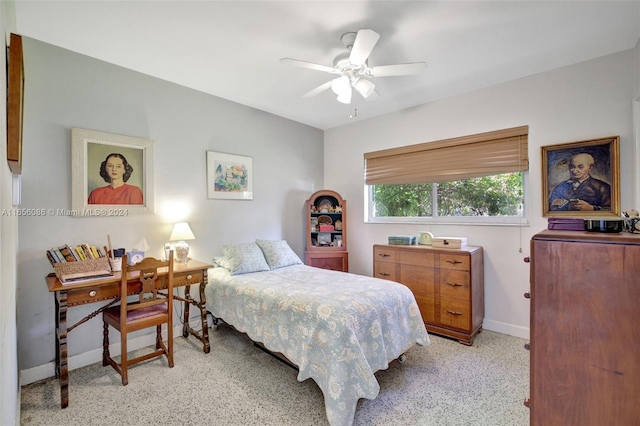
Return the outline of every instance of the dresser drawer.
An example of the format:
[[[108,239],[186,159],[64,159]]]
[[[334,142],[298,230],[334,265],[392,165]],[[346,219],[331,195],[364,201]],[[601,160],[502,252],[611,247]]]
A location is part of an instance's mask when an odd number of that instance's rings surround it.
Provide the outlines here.
[[[415,298],[419,308],[423,322],[430,323],[435,323],[435,299],[432,294],[416,293]]]
[[[467,331],[470,329],[470,307],[468,302],[456,299],[444,297],[441,296],[440,301],[440,323],[452,327]]]
[[[445,297],[449,297],[466,301],[470,301],[470,274],[466,271],[448,270],[442,269],[440,271],[440,294]]]
[[[395,263],[396,261],[397,251],[389,248],[383,247],[374,246],[374,263],[381,262],[390,262]]]
[[[398,277],[400,282],[410,288],[415,293],[422,293],[435,294],[435,272],[434,268],[430,268],[410,265],[400,265],[400,276]]]
[[[439,268],[444,269],[448,269],[470,271],[470,260],[469,256],[441,253],[439,257]]]
[[[374,277],[393,281],[397,281],[396,272],[396,265],[395,263],[380,261],[376,261],[374,265]]]
[[[435,257],[433,253],[425,253],[418,251],[403,251],[399,253],[399,262],[404,265],[408,265],[423,266],[433,268],[435,264]]]

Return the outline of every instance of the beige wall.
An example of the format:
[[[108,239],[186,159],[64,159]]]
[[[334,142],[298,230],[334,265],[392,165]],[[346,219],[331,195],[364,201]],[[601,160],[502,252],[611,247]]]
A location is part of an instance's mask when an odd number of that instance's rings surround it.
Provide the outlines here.
[[[527,338],[529,331],[529,303],[522,295],[529,287],[529,271],[522,259],[529,254],[530,237],[547,226],[546,218],[542,218],[540,146],[584,140],[620,134],[621,201],[623,210],[637,204],[633,192],[633,178],[637,160],[632,122],[632,102],[635,92],[636,50],[624,52],[491,87],[398,112],[357,122],[325,132],[325,185],[339,192],[349,203],[349,226],[350,270],[355,273],[372,274],[372,244],[386,243],[388,235],[415,235],[421,230],[430,231],[435,235],[468,237],[469,244],[483,246],[485,255],[485,328]],[[529,148],[530,168],[527,186],[529,225],[517,227],[446,225],[396,225],[364,223],[363,153],[393,147],[432,141],[513,127],[529,125]],[[366,105],[360,105],[359,117],[366,118]]]
[[[18,345],[20,366],[24,383],[53,375],[54,343],[54,302],[46,287],[44,277],[53,270],[45,256],[45,250],[53,246],[82,244],[105,245],[109,234],[114,246],[130,249],[144,236],[151,248],[147,254],[156,257],[163,256],[163,245],[169,238],[173,223],[187,221],[196,237],[190,244],[192,258],[207,261],[220,254],[222,245],[265,239],[286,239],[299,257],[304,255],[303,213],[304,201],[316,190],[321,189],[323,174],[323,132],[317,129],[251,108],[97,60],[26,37],[24,43],[26,75],[23,192],[23,207],[47,212],[45,216],[21,217],[18,259]],[[71,217],[59,212],[71,208],[71,131],[73,127],[154,140],[155,214],[119,217]],[[213,151],[253,157],[254,197],[252,201],[208,199],[206,188],[206,151]],[[71,369],[101,360],[102,324],[99,318],[81,325],[69,334],[68,342]],[[99,307],[89,305],[71,308],[68,322],[72,324]],[[199,313],[191,309],[192,318]]]

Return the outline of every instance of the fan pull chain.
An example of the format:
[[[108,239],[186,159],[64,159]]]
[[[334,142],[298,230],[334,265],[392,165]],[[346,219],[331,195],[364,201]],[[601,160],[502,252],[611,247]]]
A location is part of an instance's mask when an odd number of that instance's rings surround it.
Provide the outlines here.
[[[354,112],[349,115],[349,118],[353,118],[357,117],[357,108],[354,108]]]

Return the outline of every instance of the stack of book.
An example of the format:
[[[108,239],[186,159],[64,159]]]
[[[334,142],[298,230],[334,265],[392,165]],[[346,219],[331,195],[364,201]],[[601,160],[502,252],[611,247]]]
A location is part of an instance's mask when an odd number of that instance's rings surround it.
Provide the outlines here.
[[[64,245],[57,248],[52,248],[46,251],[48,259],[53,266],[56,263],[62,263],[80,261],[105,257],[100,248],[86,244],[82,244],[72,249],[69,245]]]
[[[52,248],[46,251],[46,255],[49,261],[52,265],[58,278],[63,284],[80,280],[104,277],[113,275],[108,259],[105,254],[100,248],[86,244],[81,244],[74,248],[68,245],[64,245],[57,248]]]

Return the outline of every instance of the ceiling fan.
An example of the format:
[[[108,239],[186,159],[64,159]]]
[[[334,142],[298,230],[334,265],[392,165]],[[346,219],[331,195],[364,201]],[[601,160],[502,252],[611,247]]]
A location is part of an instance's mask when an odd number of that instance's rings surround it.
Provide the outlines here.
[[[333,61],[333,67],[287,58],[280,59],[281,63],[325,72],[336,75],[337,77],[303,95],[306,98],[312,97],[330,88],[337,96],[337,101],[350,105],[354,88],[364,99],[369,100],[376,98],[378,94],[375,90],[375,85],[369,79],[374,77],[403,76],[419,74],[426,70],[427,66],[426,62],[419,62],[371,67],[368,64],[368,58],[380,37],[375,31],[368,29],[362,29],[357,32],[348,32],[342,35],[340,40],[348,50],[337,55]]]

